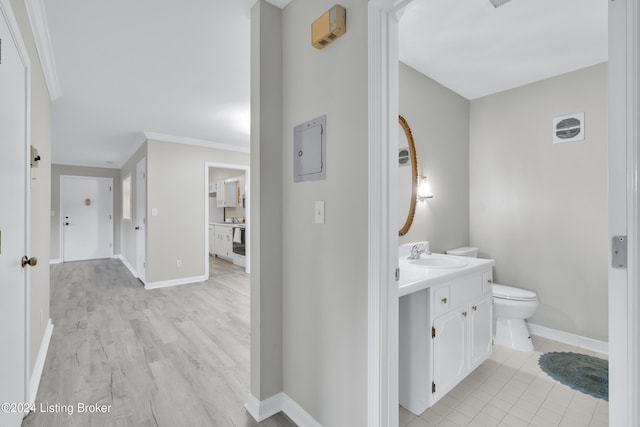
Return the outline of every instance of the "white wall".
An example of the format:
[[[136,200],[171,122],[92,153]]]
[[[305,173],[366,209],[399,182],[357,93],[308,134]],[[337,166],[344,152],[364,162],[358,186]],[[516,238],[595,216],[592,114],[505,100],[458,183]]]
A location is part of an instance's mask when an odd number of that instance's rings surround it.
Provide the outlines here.
[[[51,165],[51,209],[52,215],[50,219],[51,235],[50,247],[51,257],[52,261],[61,259],[60,248],[60,175],[96,177],[104,177],[113,179],[113,186],[114,234],[113,238],[114,246],[114,254],[120,254],[120,248],[122,205],[120,170],[118,169],[90,167],[85,167],[61,165]]]
[[[539,295],[540,307],[530,321],[551,328],[600,340],[607,341],[607,263],[608,255],[607,218],[607,65],[602,64],[494,95],[471,101],[470,150],[470,243],[480,248],[481,256],[496,259],[495,282],[533,290]],[[577,112],[585,112],[586,138],[583,142],[552,145],[552,118]]]
[[[239,165],[249,165],[249,153],[247,153],[150,140],[147,143],[147,251],[146,282],[151,283],[203,276],[205,272],[204,260],[206,235],[205,230],[205,201],[205,162],[215,162]],[[182,267],[177,267],[177,259],[182,260]],[[157,210],[157,216],[151,214],[153,208]]]
[[[37,169],[32,170],[31,192],[30,255],[38,258],[38,265],[30,269],[29,318],[30,329],[27,334],[30,345],[30,367],[32,371],[42,341],[49,316],[50,276],[49,259],[50,217],[51,123],[51,102],[39,59],[24,2],[19,0],[11,0],[11,4],[30,58],[31,65],[31,144],[37,148],[42,159]]]
[[[407,121],[411,128],[415,144],[419,175],[426,175],[435,197],[427,200],[418,202],[413,223],[408,233],[400,238],[400,243],[424,240],[429,240],[432,251],[441,253],[448,249],[469,245],[469,118],[470,104],[468,100],[406,65],[400,62],[399,78],[400,98],[400,113]],[[404,204],[398,208],[403,224],[409,207]],[[411,184],[405,180],[398,183],[407,187]]]
[[[283,390],[320,423],[327,426],[365,426],[367,417],[367,314],[368,292],[367,280],[368,216],[368,74],[367,36],[368,18],[367,1],[347,0],[340,3],[347,9],[347,33],[322,50],[312,47],[310,39],[310,24],[334,5],[333,1],[293,0],[283,12],[283,147],[282,151],[283,227],[282,240]],[[326,147],[326,180],[311,182],[293,183],[293,126],[327,114]],[[326,224],[314,224],[314,203],[317,199],[326,201]]]

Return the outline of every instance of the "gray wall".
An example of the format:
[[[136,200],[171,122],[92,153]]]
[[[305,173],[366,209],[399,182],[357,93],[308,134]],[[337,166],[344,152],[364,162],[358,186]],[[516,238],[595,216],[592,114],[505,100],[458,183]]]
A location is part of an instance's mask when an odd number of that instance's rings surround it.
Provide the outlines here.
[[[468,245],[469,241],[469,120],[470,104],[468,100],[404,64],[400,62],[399,77],[400,96],[399,101],[400,113],[407,121],[411,128],[415,144],[418,167],[418,174],[426,176],[431,185],[435,198],[418,202],[413,223],[408,233],[400,238],[400,243],[424,240],[429,240],[432,252],[443,252],[448,249]],[[399,211],[403,225],[408,209],[408,200],[404,200]],[[398,183],[407,189],[410,185],[409,178]],[[411,174],[407,167],[399,171]]]
[[[31,205],[30,240],[30,256],[38,257],[38,265],[30,269],[29,312],[29,325],[28,338],[30,345],[30,371],[34,367],[36,358],[40,348],[49,316],[50,274],[49,263],[50,255],[49,250],[50,178],[51,140],[51,102],[34,41],[24,2],[19,0],[10,0],[11,4],[30,58],[31,66],[31,144],[37,148],[42,159],[37,169],[32,169],[31,193],[30,200]]]
[[[282,84],[282,11],[263,0],[259,0],[251,10],[251,167],[250,179],[251,197],[249,220],[251,225],[250,244],[252,250],[250,259],[251,281],[251,387],[251,394],[259,400],[264,400],[282,391],[282,371],[283,367],[282,350],[282,247],[283,243],[282,214]]]
[[[121,182],[119,169],[57,165],[51,165],[51,210],[52,214],[50,218],[51,236],[50,247],[51,259],[56,260],[61,259],[60,248],[60,176],[64,175],[94,177],[104,177],[113,179],[113,205],[114,219],[113,223],[114,231],[114,255],[120,254],[120,228],[122,212]]]
[[[334,5],[333,1],[294,0],[283,12],[283,148],[282,152],[283,224],[282,260],[283,264],[283,390],[324,426],[365,426],[367,418],[367,382],[368,222],[368,54],[368,13],[366,0],[346,0],[340,3],[348,10],[348,29],[346,34],[322,50],[315,49],[310,42],[310,24]],[[293,184],[292,158],[294,125],[327,114],[326,180]],[[317,199],[326,201],[326,225],[314,225],[314,203]]]
[[[595,66],[480,99],[471,102],[470,151],[470,243],[480,248],[481,256],[496,259],[495,282],[534,290],[538,295],[541,307],[529,321],[548,327],[600,340],[607,340],[607,143],[607,64]],[[585,112],[586,136],[585,141],[552,145],[552,118],[577,112]]]
[[[205,274],[205,240],[208,236],[205,226],[205,185],[205,162],[216,162],[243,165],[249,165],[249,153],[238,152],[150,140],[147,143],[147,247],[146,282],[157,282],[201,276]],[[177,268],[177,259],[182,259],[182,268]],[[150,211],[157,208],[158,216],[152,216]],[[135,162],[131,166],[135,176]],[[134,239],[133,233],[130,240]]]

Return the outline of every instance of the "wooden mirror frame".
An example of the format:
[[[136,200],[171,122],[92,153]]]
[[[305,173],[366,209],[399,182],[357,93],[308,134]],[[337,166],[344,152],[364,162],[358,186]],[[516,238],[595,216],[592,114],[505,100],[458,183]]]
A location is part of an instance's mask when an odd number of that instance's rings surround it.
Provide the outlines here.
[[[399,115],[399,123],[402,127],[409,145],[409,150],[411,162],[412,174],[412,187],[410,205],[408,214],[404,224],[399,231],[399,237],[407,234],[412,224],[415,215],[417,196],[417,185],[418,173],[417,160],[415,146],[411,130],[407,122],[403,116]]]

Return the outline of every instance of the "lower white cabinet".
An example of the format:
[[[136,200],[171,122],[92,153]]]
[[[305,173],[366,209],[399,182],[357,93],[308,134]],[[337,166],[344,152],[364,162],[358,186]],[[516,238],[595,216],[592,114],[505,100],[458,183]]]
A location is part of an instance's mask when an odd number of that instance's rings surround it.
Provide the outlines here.
[[[408,410],[419,415],[445,395],[491,355],[492,349],[492,314],[491,271],[475,272],[450,281],[400,298],[399,370],[400,378],[399,390],[400,404]]]
[[[224,258],[231,260],[233,257],[233,231],[231,226],[215,225],[214,228],[215,231],[214,234],[215,241],[214,246],[214,252],[216,256]]]
[[[215,255],[215,227],[213,224],[209,224],[209,254],[211,255]]]

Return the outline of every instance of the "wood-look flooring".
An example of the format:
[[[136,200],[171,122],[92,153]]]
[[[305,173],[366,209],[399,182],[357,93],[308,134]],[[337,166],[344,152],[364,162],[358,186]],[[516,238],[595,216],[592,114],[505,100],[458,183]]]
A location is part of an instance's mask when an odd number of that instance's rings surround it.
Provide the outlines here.
[[[278,414],[259,424],[243,409],[249,390],[249,278],[242,269],[224,261],[211,258],[211,278],[202,283],[146,291],[120,261],[115,259],[66,263],[51,266],[51,317],[55,325],[36,402],[36,409],[24,419],[22,426],[157,426],[164,427],[189,426],[296,426],[286,415]],[[108,413],[78,413],[78,403],[110,405]]]

